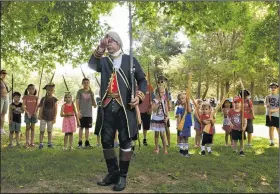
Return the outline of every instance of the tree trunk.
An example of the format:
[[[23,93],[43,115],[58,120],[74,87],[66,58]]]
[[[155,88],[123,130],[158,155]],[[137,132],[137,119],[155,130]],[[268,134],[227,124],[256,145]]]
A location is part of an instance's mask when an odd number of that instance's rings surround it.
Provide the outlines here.
[[[254,82],[252,80],[250,87],[251,99],[254,100]]]
[[[206,87],[202,97],[202,99],[205,99],[206,96],[209,88],[209,80],[207,76],[206,79]]]
[[[227,80],[225,85],[226,89],[225,87],[226,90],[226,94],[229,92],[230,84],[228,80]],[[228,96],[227,95],[227,97],[228,97]]]
[[[221,95],[220,96],[220,101],[223,99],[224,95],[224,88],[223,81],[219,82],[221,83],[220,86]]]
[[[216,91],[217,97],[216,95],[217,98],[215,99],[219,100],[219,90],[220,92],[219,83],[219,78],[217,78],[217,84]]]
[[[196,98],[199,99],[200,99],[201,95],[201,75],[199,75],[199,77],[197,89]]]

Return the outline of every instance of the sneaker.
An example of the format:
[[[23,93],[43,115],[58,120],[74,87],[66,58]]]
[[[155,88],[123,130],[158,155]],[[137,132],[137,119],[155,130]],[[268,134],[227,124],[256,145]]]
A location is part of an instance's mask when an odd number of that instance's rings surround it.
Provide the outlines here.
[[[52,143],[48,143],[48,148],[53,148],[53,144]]]
[[[270,146],[274,146],[275,144],[274,143],[270,143],[269,147]]]
[[[210,151],[207,153],[211,155],[212,153],[212,151]]]
[[[233,151],[234,155],[235,154],[239,152],[236,150]]]
[[[187,157],[188,159],[189,155],[188,150],[185,150],[185,157]]]
[[[184,150],[181,150],[180,148],[179,152],[181,156],[186,156],[184,154]]]
[[[63,151],[67,151],[67,148],[63,148]]]
[[[169,147],[171,146],[167,144],[166,147],[170,148]]]
[[[75,149],[72,147],[69,148],[70,152],[71,151]]]
[[[92,148],[92,147],[87,139],[85,142],[85,147],[88,148]]]
[[[239,153],[241,157],[244,157],[245,155],[243,151],[239,151],[241,152]]]
[[[31,147],[35,147],[35,144],[33,143],[28,145]]]
[[[144,146],[148,146],[147,141],[146,139],[143,139],[143,144]]]
[[[203,150],[202,152],[201,150],[201,155],[204,156],[205,156],[205,150]]]
[[[82,142],[81,139],[78,143],[78,148],[82,148]]]
[[[38,148],[41,149],[43,148],[43,144],[41,143],[40,143]]]
[[[5,135],[6,133],[4,129],[2,127],[1,131],[1,135]]]
[[[252,147],[252,145],[250,144],[246,144],[247,147]]]

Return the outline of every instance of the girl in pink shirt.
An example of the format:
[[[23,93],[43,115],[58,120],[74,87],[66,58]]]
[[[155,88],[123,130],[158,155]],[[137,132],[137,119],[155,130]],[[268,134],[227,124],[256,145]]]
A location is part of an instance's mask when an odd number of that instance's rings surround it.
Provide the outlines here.
[[[35,125],[38,121],[37,117],[37,113],[38,97],[36,96],[37,92],[34,85],[33,84],[29,84],[24,93],[23,100],[23,106],[25,113],[25,118],[24,120],[26,124],[26,147],[33,147],[35,146],[34,142],[35,130]],[[29,137],[30,131],[31,129],[31,142],[29,142]]]

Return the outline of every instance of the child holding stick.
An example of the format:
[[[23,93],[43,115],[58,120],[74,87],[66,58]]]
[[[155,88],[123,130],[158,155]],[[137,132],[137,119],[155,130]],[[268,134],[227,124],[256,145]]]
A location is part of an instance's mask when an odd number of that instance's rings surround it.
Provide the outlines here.
[[[230,127],[234,144],[233,149],[234,149],[234,153],[236,153],[238,152],[237,145],[239,139],[240,145],[240,153],[239,151],[240,156],[245,156],[243,149],[244,147],[242,139],[242,136],[244,136],[243,139],[246,140],[246,136],[244,132],[246,128],[247,123],[247,119],[245,117],[242,122],[242,115],[241,106],[242,98],[239,97],[239,96],[235,96],[237,97],[234,97],[234,103],[235,105],[233,109],[231,109],[228,113],[228,118],[230,121]],[[244,133],[244,135],[241,134]]]
[[[224,119],[223,120],[223,126],[222,128],[225,132],[225,146],[229,146],[228,141],[229,136],[230,138],[231,145],[233,145],[230,126],[230,120],[228,118],[228,113],[233,107],[231,102],[230,99],[229,99],[225,100],[225,101],[222,106],[222,111]]]
[[[183,122],[182,120],[184,117],[184,124],[182,129],[178,128],[177,128],[180,132],[180,142],[179,147],[180,145],[180,150],[179,152],[182,156],[189,157],[188,146],[188,139],[191,135],[191,130],[192,122],[191,113],[192,111],[189,98],[187,98],[185,94],[180,94],[179,96],[181,103],[182,106],[177,108],[176,114],[177,118],[177,126],[179,126],[179,122]]]

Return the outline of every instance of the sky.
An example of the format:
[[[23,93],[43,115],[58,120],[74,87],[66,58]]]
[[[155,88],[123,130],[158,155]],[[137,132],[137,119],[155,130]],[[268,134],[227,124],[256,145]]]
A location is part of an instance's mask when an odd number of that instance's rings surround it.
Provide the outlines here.
[[[116,6],[111,12],[111,13],[105,16],[101,16],[100,18],[100,22],[103,23],[107,22],[106,23],[110,26],[112,30],[118,33],[122,40],[123,44],[123,48],[124,52],[128,54],[129,52],[129,13],[128,6],[125,4],[121,6],[120,5]],[[76,72],[81,72],[80,67],[76,68],[74,68],[70,65],[66,65],[64,66],[57,66],[57,69],[56,74],[61,75],[73,75],[78,73]],[[185,45],[189,44],[189,41],[185,35],[181,32],[180,31],[177,35],[178,39],[180,39]],[[82,67],[85,73],[93,73],[94,71],[87,66],[87,62],[85,63],[82,62]]]

